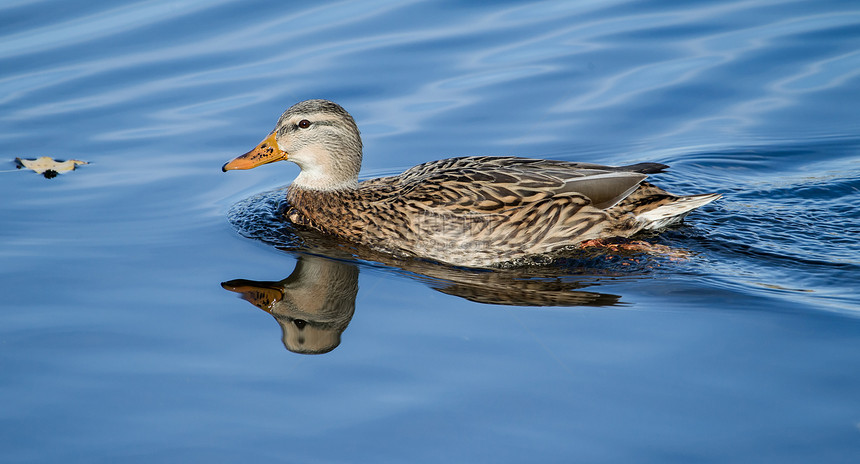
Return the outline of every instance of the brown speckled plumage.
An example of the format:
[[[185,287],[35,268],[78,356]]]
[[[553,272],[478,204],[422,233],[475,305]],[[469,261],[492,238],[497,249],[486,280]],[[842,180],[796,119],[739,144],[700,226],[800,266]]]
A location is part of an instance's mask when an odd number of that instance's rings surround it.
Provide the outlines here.
[[[254,150],[225,165],[223,169],[244,169],[284,158],[297,162],[303,171],[288,190],[286,215],[292,222],[398,255],[413,255],[464,266],[490,266],[577,245],[583,241],[608,237],[629,236],[641,230],[661,227],[681,220],[688,212],[717,198],[718,194],[676,196],[642,180],[651,174],[667,167],[653,162],[623,167],[511,157],[460,157],[424,163],[395,176],[357,182],[361,158],[361,142],[354,121],[340,106],[322,99],[298,103],[283,114],[275,131]],[[276,154],[262,153],[276,144]],[[261,155],[269,156],[260,163]]]

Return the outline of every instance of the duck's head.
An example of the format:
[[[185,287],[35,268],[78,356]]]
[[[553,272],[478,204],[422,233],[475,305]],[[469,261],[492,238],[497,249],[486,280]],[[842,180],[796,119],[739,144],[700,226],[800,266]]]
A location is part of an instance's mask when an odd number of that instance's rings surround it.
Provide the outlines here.
[[[356,187],[362,159],[362,145],[358,128],[351,115],[338,104],[325,100],[308,100],[296,104],[283,113],[274,129],[257,147],[225,164],[221,170],[248,169],[276,161],[289,160],[299,165],[301,172],[294,182],[297,187],[318,190],[337,190]]]

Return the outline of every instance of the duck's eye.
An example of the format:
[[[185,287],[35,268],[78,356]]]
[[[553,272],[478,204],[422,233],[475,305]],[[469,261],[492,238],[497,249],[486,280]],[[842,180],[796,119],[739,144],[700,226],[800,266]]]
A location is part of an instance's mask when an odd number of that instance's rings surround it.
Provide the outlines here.
[[[298,127],[305,129],[309,127],[311,124],[310,120],[304,119],[298,123]]]

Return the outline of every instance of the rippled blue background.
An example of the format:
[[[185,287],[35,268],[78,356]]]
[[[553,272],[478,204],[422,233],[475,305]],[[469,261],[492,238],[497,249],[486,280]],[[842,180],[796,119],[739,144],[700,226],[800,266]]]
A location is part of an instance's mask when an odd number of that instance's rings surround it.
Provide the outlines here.
[[[860,118],[860,8],[852,1],[596,2],[465,2],[12,1],[0,5],[0,158],[6,159],[0,178],[0,460],[6,462],[526,462],[856,462],[860,455]],[[615,164],[657,160],[673,167],[654,181],[677,193],[723,192],[726,198],[690,216],[687,226],[660,234],[659,243],[692,251],[692,259],[664,264],[659,271],[595,279],[593,290],[621,296],[621,305],[599,308],[526,308],[478,304],[443,293],[385,266],[362,266],[355,314],[337,350],[315,357],[286,352],[274,320],[218,286],[227,279],[279,280],[292,273],[296,257],[240,235],[226,219],[232,205],[256,193],[287,184],[298,172],[288,163],[223,175],[219,166],[263,139],[285,108],[305,98],[328,98],[343,104],[357,119],[365,142],[364,176],[389,174],[429,160],[465,154],[505,154]],[[87,159],[92,164],[50,180],[14,168],[15,156]]]

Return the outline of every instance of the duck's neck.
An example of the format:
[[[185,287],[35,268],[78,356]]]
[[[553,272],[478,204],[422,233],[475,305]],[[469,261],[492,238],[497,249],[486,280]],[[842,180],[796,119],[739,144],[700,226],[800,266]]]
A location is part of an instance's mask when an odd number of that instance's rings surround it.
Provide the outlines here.
[[[327,192],[332,192],[354,190],[358,188],[358,180],[355,178],[348,178],[338,179],[334,178],[330,175],[321,175],[316,172],[303,169],[293,182],[291,187],[308,191]]]
[[[306,209],[313,209],[317,205],[321,205],[332,206],[337,203],[349,202],[358,192],[358,188],[349,188],[337,189],[327,188],[319,189],[306,187],[302,184],[294,181],[287,189],[287,199],[291,206]]]
[[[306,190],[321,191],[338,191],[354,189],[358,188],[358,175],[360,170],[362,157],[360,142],[358,146],[318,143],[306,145],[289,156],[288,160],[297,164],[302,169],[292,184],[295,186]]]

